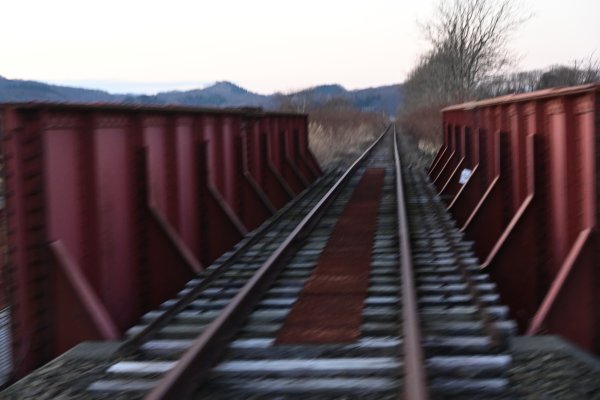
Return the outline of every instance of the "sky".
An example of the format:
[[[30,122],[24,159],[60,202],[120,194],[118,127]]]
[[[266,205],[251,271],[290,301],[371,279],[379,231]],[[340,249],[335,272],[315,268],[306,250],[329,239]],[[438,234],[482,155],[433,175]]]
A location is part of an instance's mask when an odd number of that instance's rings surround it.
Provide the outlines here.
[[[339,83],[349,89],[362,88],[402,82],[427,46],[420,26],[432,18],[439,0],[372,0],[368,1],[308,0],[299,1],[279,0],[222,0],[218,1],[186,0],[153,1],[121,0],[86,1],[62,0],[0,0],[0,75],[12,79],[24,79],[108,90],[112,92],[149,93],[171,89],[181,90],[206,86],[216,81],[227,80],[259,93],[288,92],[320,84]],[[524,13],[533,15],[512,37],[510,48],[518,56],[518,69],[532,69],[589,57],[592,53],[600,60],[600,0],[522,0],[520,6]]]

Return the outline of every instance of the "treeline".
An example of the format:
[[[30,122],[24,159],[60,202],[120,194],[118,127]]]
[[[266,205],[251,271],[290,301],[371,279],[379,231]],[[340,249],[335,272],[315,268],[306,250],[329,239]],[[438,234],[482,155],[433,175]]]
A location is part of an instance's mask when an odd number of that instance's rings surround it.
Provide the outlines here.
[[[280,95],[279,100],[279,110],[307,113],[310,115],[309,124],[309,143],[312,151],[323,168],[331,168],[341,165],[347,165],[359,155],[385,127],[389,120],[385,113],[380,113],[364,111],[358,108],[347,99],[333,97],[324,101],[307,96],[291,96]]]
[[[507,46],[510,36],[527,18],[522,17],[513,0],[453,0],[440,3],[436,17],[424,26],[426,37],[431,46],[430,50],[421,56],[417,64],[409,74],[404,86],[405,101],[397,117],[404,132],[414,136],[422,149],[432,152],[441,145],[442,139],[440,110],[446,106],[462,102],[514,93],[520,93],[560,86],[569,86],[600,81],[600,64],[591,59],[586,62],[577,62],[569,66],[555,66],[548,69],[514,73],[502,72],[514,67],[514,58]]]
[[[591,59],[586,62],[575,62],[570,66],[553,66],[545,70],[536,70],[493,76],[482,83],[478,96],[479,98],[483,98],[515,93],[522,93],[562,86],[571,86],[597,82],[600,81],[600,63]]]

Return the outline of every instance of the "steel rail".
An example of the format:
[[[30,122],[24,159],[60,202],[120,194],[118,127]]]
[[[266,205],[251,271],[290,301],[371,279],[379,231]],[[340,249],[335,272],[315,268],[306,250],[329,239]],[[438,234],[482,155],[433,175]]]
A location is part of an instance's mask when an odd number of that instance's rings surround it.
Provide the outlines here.
[[[308,194],[306,191],[295,198],[283,207],[280,214],[272,218],[252,232],[252,235],[246,241],[242,241],[239,247],[216,268],[208,273],[199,283],[194,286],[184,295],[178,298],[175,303],[136,334],[127,339],[119,348],[119,354],[124,355],[133,353],[140,347],[142,343],[167,324],[189,305],[193,301],[199,296],[201,292],[219,278],[234,264],[242,257],[247,249],[255,244],[278,223],[286,217],[286,211],[292,208]],[[323,180],[328,178],[329,174],[322,176]]]
[[[301,243],[306,234],[316,225],[320,218],[358,166],[381,140],[389,130],[389,125],[380,136],[361,154],[332,187],[304,218],[241,289],[238,293],[222,311],[194,341],[191,347],[168,373],[161,379],[156,387],[146,396],[146,400],[162,400],[180,398],[185,398],[206,379],[211,368],[221,357],[226,349],[226,345],[246,319],[284,266],[283,262]]]
[[[407,400],[425,400],[429,398],[422,346],[417,298],[415,287],[410,239],[403,186],[401,163],[399,154],[396,128],[394,124],[394,153],[397,195],[397,210],[401,275],[402,283],[401,287],[403,332],[404,371],[403,398]]]

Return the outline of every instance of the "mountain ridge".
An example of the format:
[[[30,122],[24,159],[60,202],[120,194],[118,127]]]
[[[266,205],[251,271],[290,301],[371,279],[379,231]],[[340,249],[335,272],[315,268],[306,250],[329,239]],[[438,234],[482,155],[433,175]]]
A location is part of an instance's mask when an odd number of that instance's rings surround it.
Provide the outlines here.
[[[335,99],[343,99],[363,111],[378,112],[393,116],[403,100],[401,84],[396,84],[353,90],[349,90],[338,84],[324,84],[285,94],[278,92],[266,95],[253,92],[229,81],[218,81],[208,87],[188,90],[174,90],[164,91],[151,95],[125,94],[115,94],[102,90],[49,84],[37,81],[27,80],[6,79],[0,75],[0,102],[50,101],[55,102],[90,102],[193,106],[218,107],[261,107],[268,110],[278,110],[283,98],[294,101],[307,101],[317,105]]]

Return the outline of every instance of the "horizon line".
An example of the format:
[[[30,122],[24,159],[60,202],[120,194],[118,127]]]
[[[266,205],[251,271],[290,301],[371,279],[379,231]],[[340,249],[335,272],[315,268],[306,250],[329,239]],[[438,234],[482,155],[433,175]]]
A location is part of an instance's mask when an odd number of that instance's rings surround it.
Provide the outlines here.
[[[194,90],[201,90],[209,88],[219,83],[228,83],[236,86],[254,94],[266,96],[270,96],[278,94],[291,94],[323,86],[339,86],[348,91],[364,90],[372,88],[377,88],[387,86],[401,85],[403,82],[388,83],[380,85],[372,85],[364,87],[349,88],[339,83],[324,83],[312,85],[297,89],[287,89],[277,90],[267,93],[251,90],[231,80],[197,81],[160,81],[156,82],[144,81],[131,81],[116,79],[77,79],[67,80],[10,78],[2,75],[1,76],[8,80],[15,80],[39,82],[44,84],[67,87],[75,89],[97,90],[106,92],[112,95],[146,95],[151,96],[163,93],[178,91],[182,92]]]

